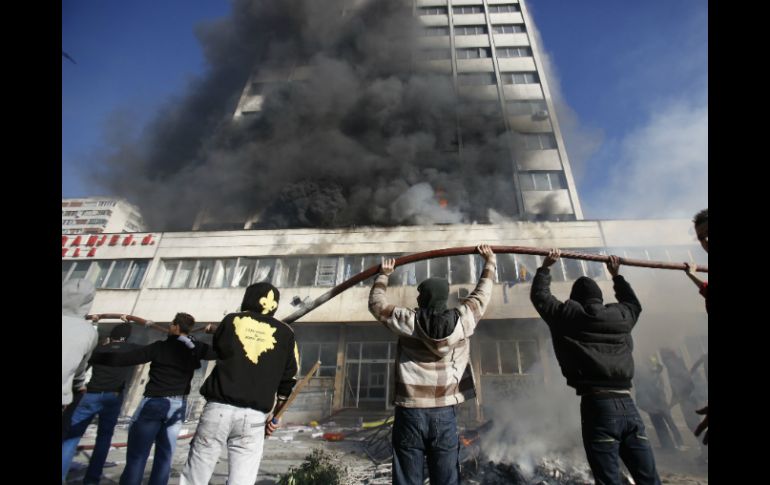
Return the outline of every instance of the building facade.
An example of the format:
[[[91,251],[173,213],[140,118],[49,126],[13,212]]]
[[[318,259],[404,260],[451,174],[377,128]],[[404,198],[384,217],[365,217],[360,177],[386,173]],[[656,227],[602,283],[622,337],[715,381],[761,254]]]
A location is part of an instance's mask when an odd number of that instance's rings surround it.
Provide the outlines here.
[[[107,197],[87,197],[85,198],[76,198],[62,199],[62,234],[66,235],[135,232],[139,232],[145,229],[144,223],[138,209],[133,205],[124,200]]]
[[[164,327],[180,311],[191,313],[199,324],[220,321],[225,314],[239,310],[245,287],[256,281],[269,281],[282,291],[277,317],[285,317],[341,282],[381,261],[381,256],[395,256],[448,247],[474,246],[480,243],[548,248],[554,247],[592,253],[616,254],[630,258],[707,264],[706,254],[696,245],[689,220],[525,222],[496,225],[445,225],[327,230],[312,229],[121,234],[93,236],[79,241],[63,240],[62,281],[79,276],[93,280],[98,288],[92,313],[126,313],[149,319]],[[289,420],[318,419],[344,408],[387,411],[391,406],[396,337],[373,319],[366,308],[371,279],[348,290],[293,323],[300,351],[302,374],[320,359],[322,368],[290,412]],[[490,307],[472,339],[472,364],[479,397],[461,407],[468,418],[483,417],[485,403],[494,402],[526,386],[564,380],[553,361],[549,332],[529,301],[530,279],[543,259],[538,256],[500,254]],[[634,336],[646,334],[680,350],[689,366],[707,350],[707,332],[702,299],[680,271],[624,267],[623,271],[645,308]],[[397,268],[388,290],[388,299],[396,305],[416,307],[416,285],[429,276],[448,278],[453,306],[473,289],[482,268],[480,256],[469,255],[423,261]],[[608,301],[614,301],[611,282],[603,264],[563,258],[552,270],[554,295],[566,300],[573,280],[584,275],[597,279]],[[138,403],[147,377],[147,365],[136,377],[123,411],[129,414]],[[196,391],[214,363],[204,363],[193,384],[191,415],[203,408]],[[145,344],[165,336],[152,328],[136,328],[132,340]],[[116,322],[99,324],[100,333],[106,335]],[[206,342],[212,336],[196,334]]]

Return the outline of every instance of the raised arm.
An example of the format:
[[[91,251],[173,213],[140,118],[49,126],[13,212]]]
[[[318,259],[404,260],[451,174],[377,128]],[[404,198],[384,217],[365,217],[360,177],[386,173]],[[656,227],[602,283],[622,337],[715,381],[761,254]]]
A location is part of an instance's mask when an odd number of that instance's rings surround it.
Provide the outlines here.
[[[468,295],[459,308],[460,317],[466,337],[472,335],[476,327],[483,316],[488,306],[491,296],[494,277],[496,269],[496,256],[489,245],[485,244],[477,245],[477,250],[485,260],[485,264],[475,289]]]
[[[555,263],[560,257],[560,249],[551,249],[549,253],[545,258],[541,266],[537,270],[531,287],[530,298],[536,309],[546,323],[550,324],[553,318],[559,314],[565,304],[552,295],[550,291],[551,276],[549,267]]]
[[[377,276],[370,291],[368,305],[370,313],[390,330],[398,335],[406,336],[410,336],[414,334],[415,314],[413,310],[396,306],[388,303],[386,293],[389,277],[395,269],[395,259],[391,258],[384,259],[380,267],[380,272]]]
[[[642,310],[641,305],[630,285],[623,276],[619,275],[620,261],[616,255],[610,255],[607,263],[607,267],[613,278],[614,288],[616,298],[619,303],[627,308],[631,313],[635,323]]]

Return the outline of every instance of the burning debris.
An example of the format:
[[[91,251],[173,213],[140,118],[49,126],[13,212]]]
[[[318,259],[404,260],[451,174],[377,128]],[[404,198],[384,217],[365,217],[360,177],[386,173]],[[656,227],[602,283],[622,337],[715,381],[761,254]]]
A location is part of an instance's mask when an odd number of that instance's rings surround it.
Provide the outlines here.
[[[593,485],[594,481],[587,466],[583,469],[565,463],[558,459],[543,459],[532,474],[527,474],[516,464],[497,463],[490,461],[476,469],[463,468],[463,479],[470,485]],[[623,484],[633,484],[633,482],[625,479]]]

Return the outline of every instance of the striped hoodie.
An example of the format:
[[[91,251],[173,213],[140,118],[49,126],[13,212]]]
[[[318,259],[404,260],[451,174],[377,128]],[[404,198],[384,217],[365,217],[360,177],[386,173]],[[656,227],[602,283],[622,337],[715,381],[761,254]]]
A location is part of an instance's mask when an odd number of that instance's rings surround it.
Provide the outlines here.
[[[454,330],[448,337],[439,340],[429,337],[416,321],[416,314],[414,310],[389,304],[386,298],[388,276],[380,273],[375,279],[369,298],[369,309],[373,316],[398,336],[396,363],[394,404],[402,407],[415,408],[439,407],[459,404],[476,396],[470,364],[470,337],[485,311],[490,300],[496,263],[487,262],[476,287],[458,309],[459,317]]]

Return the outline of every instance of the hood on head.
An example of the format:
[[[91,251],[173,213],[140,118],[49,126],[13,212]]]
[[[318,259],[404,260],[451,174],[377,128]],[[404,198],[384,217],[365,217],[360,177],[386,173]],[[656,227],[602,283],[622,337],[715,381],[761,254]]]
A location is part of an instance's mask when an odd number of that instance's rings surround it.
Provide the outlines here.
[[[420,283],[417,289],[419,294],[417,299],[419,308],[430,310],[436,313],[440,313],[447,309],[447,304],[449,292],[449,286],[448,281],[444,278],[433,277],[427,279]]]
[[[582,276],[574,282],[569,298],[583,305],[590,303],[603,303],[603,298],[601,290],[597,283],[589,277]]]
[[[263,282],[259,282],[251,285],[247,287],[241,306],[241,311],[252,311],[264,315],[273,316],[277,310],[280,294],[277,288],[269,283]]]
[[[62,315],[73,316],[84,318],[88,313],[92,305],[96,289],[91,281],[83,279],[70,279],[62,284]]]
[[[132,329],[130,324],[126,323],[122,323],[112,328],[110,335],[110,339],[117,340],[122,339],[120,338],[127,339],[130,337]]]

